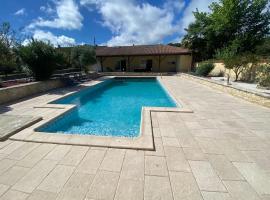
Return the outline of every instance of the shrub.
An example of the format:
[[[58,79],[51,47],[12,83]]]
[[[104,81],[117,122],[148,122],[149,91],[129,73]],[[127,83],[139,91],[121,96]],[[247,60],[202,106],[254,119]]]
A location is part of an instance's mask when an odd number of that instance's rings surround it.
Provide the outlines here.
[[[26,46],[24,46],[20,47],[18,51],[21,58],[24,63],[25,63],[32,73],[36,80],[41,81],[39,80],[44,80],[49,79],[55,69],[56,69],[57,65],[57,60],[58,60],[56,52],[54,48],[49,44],[41,41],[33,40]]]
[[[256,75],[256,79],[258,83],[259,87],[265,87],[269,89],[270,89],[270,64],[265,64],[267,65],[263,65],[259,67],[258,68]]]
[[[203,76],[207,76],[214,68],[214,64],[212,63],[201,63],[196,69],[195,73],[197,74],[195,75]]]

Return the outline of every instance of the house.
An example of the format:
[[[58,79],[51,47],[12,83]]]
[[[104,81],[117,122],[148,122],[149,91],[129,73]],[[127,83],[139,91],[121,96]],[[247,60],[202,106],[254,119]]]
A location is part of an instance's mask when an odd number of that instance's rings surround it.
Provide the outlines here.
[[[100,46],[96,48],[96,55],[100,71],[105,72],[123,71],[132,72],[186,72],[191,70],[192,62],[192,52],[188,49],[166,45],[135,45],[131,46],[120,46],[114,47]]]

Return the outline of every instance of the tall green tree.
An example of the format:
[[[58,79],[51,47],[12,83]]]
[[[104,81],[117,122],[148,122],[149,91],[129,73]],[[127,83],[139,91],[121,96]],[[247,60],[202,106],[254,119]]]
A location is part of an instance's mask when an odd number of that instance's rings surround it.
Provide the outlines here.
[[[219,0],[218,2],[214,2],[209,6],[210,10],[210,13],[201,12],[197,10],[194,12],[195,20],[186,30],[187,32],[182,41],[183,45],[194,50],[198,60],[203,60],[212,58],[217,50],[230,46],[230,45],[237,46],[237,53],[241,53],[247,51],[255,51],[257,45],[261,43],[270,32],[269,19],[270,21],[269,0]]]

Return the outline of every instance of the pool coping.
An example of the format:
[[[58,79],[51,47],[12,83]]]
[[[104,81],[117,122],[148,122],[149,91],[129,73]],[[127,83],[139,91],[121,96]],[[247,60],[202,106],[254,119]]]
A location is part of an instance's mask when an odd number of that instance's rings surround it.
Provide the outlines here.
[[[76,105],[70,104],[51,104],[52,101],[46,103],[42,105],[34,107],[35,108],[42,108],[57,109],[61,110],[60,113],[50,115],[47,119],[40,121],[32,126],[27,128],[12,136],[9,139],[17,141],[59,144],[68,145],[93,146],[96,147],[122,148],[126,149],[147,150],[155,150],[154,137],[152,122],[152,118],[151,116],[153,112],[174,112],[189,113],[193,113],[184,102],[180,101],[174,97],[173,93],[168,89],[162,81],[162,77],[152,76],[159,81],[161,85],[170,96],[178,105],[178,107],[170,108],[172,107],[142,107],[142,113],[140,131],[140,135],[135,138],[122,137],[102,136],[88,135],[56,133],[38,132],[36,129],[60,117],[66,113],[70,111],[76,107]],[[126,77],[124,76],[113,76],[109,77],[101,77],[96,81],[92,81],[85,85],[87,86],[93,86],[102,82],[108,79],[117,77]],[[76,91],[68,93],[54,99],[53,101],[60,99],[73,94],[81,90],[81,89]],[[149,78],[149,76],[140,76],[142,77]]]

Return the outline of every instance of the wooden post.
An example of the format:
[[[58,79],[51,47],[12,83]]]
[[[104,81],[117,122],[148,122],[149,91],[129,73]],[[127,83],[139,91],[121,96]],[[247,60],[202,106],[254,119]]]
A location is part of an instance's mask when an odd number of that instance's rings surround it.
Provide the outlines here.
[[[103,71],[103,57],[100,57],[101,70],[102,73]]]
[[[160,63],[161,65],[160,61],[161,62],[160,54],[159,56],[159,61],[158,59],[159,67],[159,72],[161,72],[160,69]]]
[[[128,64],[128,69],[130,72],[130,57],[128,55],[128,61],[127,66]]]

